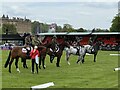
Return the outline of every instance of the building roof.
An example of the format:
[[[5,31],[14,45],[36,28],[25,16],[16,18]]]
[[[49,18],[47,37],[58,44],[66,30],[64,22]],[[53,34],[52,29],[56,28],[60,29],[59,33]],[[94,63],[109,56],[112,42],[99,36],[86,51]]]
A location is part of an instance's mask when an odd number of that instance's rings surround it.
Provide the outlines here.
[[[18,34],[2,34],[1,36],[3,37],[0,37],[0,40],[23,40],[25,39]]]
[[[42,36],[43,34],[43,36],[50,35],[115,35],[120,34],[120,32],[95,32],[91,34],[91,32],[73,32],[67,33],[69,32],[64,32],[62,33],[41,33],[37,34]]]

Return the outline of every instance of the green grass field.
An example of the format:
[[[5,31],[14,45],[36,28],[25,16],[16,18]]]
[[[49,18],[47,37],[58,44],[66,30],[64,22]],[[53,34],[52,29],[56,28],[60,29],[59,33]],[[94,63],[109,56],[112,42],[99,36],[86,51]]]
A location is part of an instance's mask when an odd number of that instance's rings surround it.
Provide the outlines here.
[[[29,88],[32,86],[33,86],[50,82],[54,82],[55,86],[48,88],[118,88],[118,71],[114,71],[113,69],[118,66],[118,57],[116,56],[111,56],[108,54],[112,54],[119,53],[116,51],[99,51],[98,55],[97,56],[97,62],[94,63],[93,60],[93,55],[87,56],[85,58],[85,63],[83,64],[76,64],[77,56],[75,56],[71,55],[70,60],[71,65],[68,65],[66,61],[65,60],[65,53],[63,53],[60,64],[61,67],[59,68],[55,66],[56,64],[56,58],[54,59],[54,63],[50,63],[49,58],[47,55],[45,62],[46,62],[46,69],[39,69],[39,74],[32,74],[31,71],[31,64],[30,60],[27,60],[27,63],[29,68],[27,69],[25,69],[22,67],[21,60],[19,60],[19,66],[21,73],[18,73],[15,68],[15,64],[13,62],[12,67],[12,71],[11,75],[8,71],[8,67],[6,68],[4,68],[4,64],[7,58],[9,51],[2,51],[2,88]]]

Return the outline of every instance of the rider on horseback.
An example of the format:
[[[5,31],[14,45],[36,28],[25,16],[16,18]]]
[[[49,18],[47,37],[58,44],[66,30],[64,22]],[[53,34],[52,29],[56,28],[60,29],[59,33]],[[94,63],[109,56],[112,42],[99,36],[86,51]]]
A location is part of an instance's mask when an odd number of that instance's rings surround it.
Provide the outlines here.
[[[75,54],[79,54],[80,48],[80,46],[82,46],[80,43],[82,39],[82,37],[76,37],[77,43],[76,47],[74,48],[77,48],[77,53]]]
[[[42,44],[42,42],[39,38],[39,37],[35,35],[35,37],[33,34],[32,39],[32,45],[33,47],[36,46],[40,46],[38,45]]]
[[[31,39],[32,41],[31,35],[29,33],[25,38],[25,45],[23,46],[31,46],[32,44]]]
[[[29,58],[30,55],[31,47],[34,48],[34,46],[37,46],[41,44],[42,42],[41,43],[37,36],[32,35],[32,37],[29,33],[29,35],[25,37],[25,46],[24,44],[26,51],[27,49],[27,53],[26,53]]]
[[[55,56],[55,52],[57,51],[58,47],[58,43],[56,39],[58,38],[54,35],[52,39],[51,45],[55,47],[52,49],[53,53],[53,56]]]
[[[92,47],[89,48],[91,52],[94,51],[93,48],[95,42],[97,38],[97,36],[93,36],[95,37],[90,37],[88,44]]]
[[[21,50],[26,50],[27,58],[30,58],[30,54],[31,48],[30,48],[32,45],[32,41],[31,43],[32,39],[30,34],[29,34],[25,37],[25,41],[24,48]]]

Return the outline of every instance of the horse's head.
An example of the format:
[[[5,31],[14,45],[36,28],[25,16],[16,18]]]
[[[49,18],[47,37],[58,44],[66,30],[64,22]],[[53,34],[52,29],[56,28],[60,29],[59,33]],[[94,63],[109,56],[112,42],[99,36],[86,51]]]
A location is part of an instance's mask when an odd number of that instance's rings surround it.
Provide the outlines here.
[[[62,47],[66,47],[70,48],[70,45],[67,41],[63,41],[60,45]]]
[[[96,40],[96,42],[93,46],[99,49],[100,45],[101,47],[102,42],[98,40],[97,42]]]

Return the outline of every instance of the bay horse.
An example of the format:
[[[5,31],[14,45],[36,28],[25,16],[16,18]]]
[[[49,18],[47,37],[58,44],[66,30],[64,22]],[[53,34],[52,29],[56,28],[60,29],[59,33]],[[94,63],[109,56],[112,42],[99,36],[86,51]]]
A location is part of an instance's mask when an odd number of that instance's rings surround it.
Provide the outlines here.
[[[12,50],[10,50],[8,57],[5,63],[4,67],[7,68],[8,64],[9,66],[9,71],[11,74],[11,66],[14,60],[15,59],[16,59],[15,64],[17,71],[20,72],[19,68],[18,67],[18,63],[19,57],[23,58],[21,59],[24,60],[27,58],[27,54],[22,52],[22,48],[25,48],[23,47],[15,46],[17,47],[13,47]],[[25,61],[23,61],[23,62],[24,62]]]
[[[10,50],[8,57],[5,63],[4,67],[7,68],[8,64],[9,66],[9,71],[11,74],[11,66],[15,58],[16,60],[15,61],[15,65],[18,72],[20,72],[20,71],[18,67],[18,61],[20,57],[21,57],[21,58],[23,61],[23,67],[26,68],[27,68],[26,59],[30,58],[29,59],[31,58],[29,57],[28,56],[28,55],[22,51],[24,47],[25,46],[15,46],[17,47],[13,47],[12,50]],[[38,48],[39,52],[43,54],[44,57],[46,54],[46,47],[42,46],[39,46]]]
[[[63,40],[62,42],[58,44],[58,47],[56,51],[54,52],[53,48],[54,50],[55,48],[53,44],[53,46],[51,45],[47,45],[47,52],[46,52],[50,57],[50,62],[52,63],[55,57],[57,57],[57,61],[56,66],[59,67],[61,66],[59,65],[61,57],[63,53],[64,48],[67,47],[69,48],[70,46],[67,42]],[[42,63],[38,63],[40,64]],[[39,66],[40,66],[41,65],[39,65]]]

